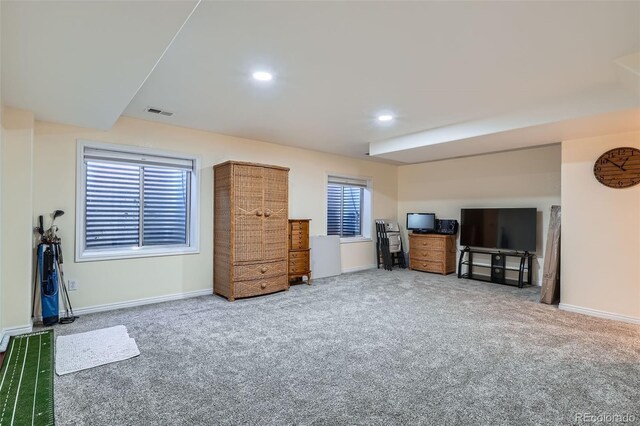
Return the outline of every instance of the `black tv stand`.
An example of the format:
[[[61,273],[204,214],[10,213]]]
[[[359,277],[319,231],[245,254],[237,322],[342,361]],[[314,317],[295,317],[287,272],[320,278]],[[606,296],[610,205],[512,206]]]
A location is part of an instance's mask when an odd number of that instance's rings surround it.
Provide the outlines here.
[[[520,287],[521,288],[525,285],[532,285],[532,261],[535,255],[526,251],[524,252],[502,252],[497,250],[477,249],[466,247],[461,251],[458,263],[458,278],[465,278]],[[473,254],[491,255],[491,264],[474,262]],[[519,266],[506,266],[506,257],[519,258]],[[518,271],[518,279],[506,277],[506,271]],[[490,270],[490,274],[479,274],[477,270],[479,268],[486,270]],[[466,272],[463,273],[463,266],[466,266]]]

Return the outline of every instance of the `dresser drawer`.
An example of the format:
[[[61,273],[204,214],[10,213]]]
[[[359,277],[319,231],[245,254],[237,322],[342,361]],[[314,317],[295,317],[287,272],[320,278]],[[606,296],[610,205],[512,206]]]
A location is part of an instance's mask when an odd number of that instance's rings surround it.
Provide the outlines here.
[[[299,251],[290,251],[289,254],[289,259],[290,261],[294,260],[303,259],[309,259],[309,251],[307,250],[303,250]]]
[[[257,279],[279,275],[286,274],[287,268],[287,264],[286,260],[281,261],[246,265],[234,266],[234,281],[240,281]]]
[[[409,234],[409,267],[414,270],[446,274],[451,272],[455,272],[456,249],[455,240],[455,236],[436,235],[432,234],[428,235],[420,234]]]
[[[300,259],[296,260],[291,260],[289,263],[289,273],[296,273],[307,272],[309,268],[309,264],[308,260],[304,259]]]
[[[307,233],[309,228],[309,224],[307,221],[303,221],[297,222],[293,221],[291,222],[290,223],[290,228],[291,232],[302,232]]]
[[[288,278],[286,274],[281,276],[271,277],[248,281],[239,281],[235,282],[235,289],[234,293],[235,297],[245,297],[265,294],[287,289],[288,287]]]
[[[442,250],[435,250],[420,248],[412,249],[409,254],[411,259],[431,261],[443,261],[445,257],[445,252]]]
[[[290,248],[293,249],[304,249],[308,248],[309,241],[308,236],[307,234],[297,234],[292,233],[290,237]]]
[[[422,260],[410,259],[409,265],[411,270],[417,270],[421,271],[443,273],[444,271],[444,266],[443,262],[430,261]]]
[[[445,248],[446,240],[442,238],[434,237],[427,237],[415,238],[415,237],[411,239],[410,249],[436,249],[440,250]]]

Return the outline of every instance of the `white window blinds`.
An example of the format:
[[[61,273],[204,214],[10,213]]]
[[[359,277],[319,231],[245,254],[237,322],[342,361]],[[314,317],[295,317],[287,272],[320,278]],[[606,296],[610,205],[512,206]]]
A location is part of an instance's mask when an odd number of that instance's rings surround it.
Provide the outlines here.
[[[93,250],[123,248],[137,248],[147,246],[162,246],[189,245],[191,182],[195,166],[194,160],[107,150],[85,147],[83,159],[85,164],[84,229],[84,246],[86,250]]]
[[[358,179],[329,176],[327,190],[327,235],[338,235],[342,237],[351,237],[362,236],[362,216],[364,195],[364,191],[367,187],[367,181]]]

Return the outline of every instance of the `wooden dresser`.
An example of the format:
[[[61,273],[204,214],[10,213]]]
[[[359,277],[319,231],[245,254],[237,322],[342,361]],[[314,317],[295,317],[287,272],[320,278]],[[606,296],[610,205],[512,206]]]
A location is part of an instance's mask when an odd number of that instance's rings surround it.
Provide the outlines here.
[[[456,239],[455,235],[426,234],[417,234],[413,233],[409,235],[409,268],[413,270],[440,273],[444,275],[455,272],[456,268]]]
[[[311,284],[310,256],[309,239],[309,225],[310,219],[289,219],[289,256],[288,277],[289,281],[296,279],[301,280],[305,275],[307,278],[307,284]]]
[[[230,161],[214,166],[214,292],[227,298],[232,301],[236,298],[265,294],[289,289],[287,261],[288,251],[288,168],[269,165]]]

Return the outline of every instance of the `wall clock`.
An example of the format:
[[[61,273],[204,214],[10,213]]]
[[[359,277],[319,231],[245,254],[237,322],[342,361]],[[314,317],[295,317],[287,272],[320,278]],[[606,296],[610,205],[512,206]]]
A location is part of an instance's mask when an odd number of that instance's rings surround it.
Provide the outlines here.
[[[640,183],[640,150],[632,147],[618,147],[610,150],[602,154],[597,160],[594,165],[594,174],[597,180],[604,185],[613,188],[628,188]]]

